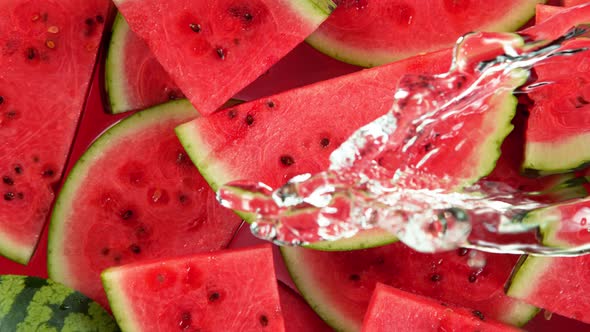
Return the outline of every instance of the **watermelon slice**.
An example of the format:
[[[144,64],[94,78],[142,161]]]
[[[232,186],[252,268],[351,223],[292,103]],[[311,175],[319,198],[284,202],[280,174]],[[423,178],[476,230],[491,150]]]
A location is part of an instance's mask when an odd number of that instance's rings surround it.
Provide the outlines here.
[[[1,275],[0,280],[0,327],[2,331],[87,331],[114,332],[119,330],[115,320],[99,305],[82,294],[53,281],[34,277],[11,275]]]
[[[422,53],[429,52],[452,46],[461,35],[473,31],[514,31],[528,21],[535,14],[535,4],[544,0],[499,0],[491,2],[484,0],[459,1],[431,0],[426,6],[422,0],[389,1],[383,0],[337,0],[338,7],[327,21],[307,39],[311,45],[326,54],[346,62],[367,67],[376,66]]]
[[[76,0],[50,1],[44,0],[0,1],[0,67],[3,71],[0,75],[0,125],[2,136],[0,174],[2,178],[0,208],[0,254],[20,263],[27,264],[35,248],[54,197],[54,187],[60,179],[84,102],[110,4],[109,0],[90,0],[81,2]]]
[[[452,307],[436,301],[381,284],[377,284],[371,299],[364,321],[362,329],[363,332],[388,332],[392,331],[401,332],[406,331],[410,332],[419,331],[487,331],[491,332],[506,331],[511,331],[515,332],[520,330],[485,318],[479,311]]]
[[[110,266],[124,264],[140,260],[221,249],[228,244],[241,221],[236,215],[218,205],[214,193],[191,163],[174,134],[174,127],[198,115],[187,100],[178,100],[136,114],[115,125],[94,142],[72,169],[61,191],[51,218],[48,251],[48,267],[50,277],[84,293],[101,304],[106,305],[106,298],[100,283],[99,272]]]
[[[249,102],[185,124],[177,128],[177,133],[188,154],[215,191],[227,182],[244,179],[261,181],[276,189],[293,176],[305,173],[316,173],[328,167],[330,153],[346,139],[354,130],[387,112],[393,103],[392,93],[400,77],[406,73],[440,73],[446,71],[451,61],[451,51],[442,51],[373,69],[359,72],[285,92],[266,98]],[[373,246],[391,242],[396,239],[388,233],[374,230],[350,240],[320,243],[313,246],[326,250]]]
[[[124,331],[175,331],[179,330],[196,331],[284,331],[284,325],[274,269],[271,246],[267,246],[183,257],[145,263],[137,263],[109,269],[102,273],[102,277],[114,315]]]
[[[108,97],[110,106],[109,111],[114,114],[135,110],[140,110],[163,103],[170,100],[183,98],[183,94],[153,55],[144,41],[131,32],[125,19],[119,14],[116,18],[112,27],[112,33],[105,68],[105,87]]]
[[[555,14],[564,9],[563,7],[550,5],[538,4],[536,5],[535,24],[538,24],[544,21],[551,16]]]
[[[580,52],[566,57],[555,57],[535,67],[538,82],[550,82],[550,84],[542,85],[530,90],[528,94],[534,103],[530,110],[526,135],[526,144],[524,164],[523,168],[540,171],[544,173],[558,173],[581,167],[590,161],[590,128],[590,52]],[[590,47],[590,39],[581,38],[564,43],[562,49],[582,49]]]
[[[283,247],[281,250],[291,276],[303,296],[322,318],[337,330],[348,331],[360,331],[363,318],[368,306],[371,295],[378,282],[451,304],[476,309],[484,316],[513,325],[522,325],[536,314],[536,308],[506,296],[503,289],[518,256],[485,254],[486,267],[473,269],[467,265],[471,254],[466,250],[436,254],[424,254],[416,252],[400,243],[365,250],[334,252],[330,253],[300,248]]]
[[[308,36],[325,20],[334,8],[334,4],[329,0],[257,0],[253,1],[237,0],[200,1],[184,0],[166,1],[150,0],[116,0],[114,1],[134,32],[148,43],[149,47],[162,65],[197,109],[205,115],[214,111],[235,94],[263,73]]]
[[[279,293],[281,306],[285,324],[285,332],[299,332],[303,331],[320,332],[328,332],[333,331],[307,304],[301,297],[287,286],[280,282],[279,283]]]
[[[576,257],[538,257],[530,256],[526,258],[512,276],[510,286],[507,292],[509,296],[520,299],[555,313],[590,324],[590,302],[587,295],[590,290],[590,276],[588,272],[590,268],[590,255]]]

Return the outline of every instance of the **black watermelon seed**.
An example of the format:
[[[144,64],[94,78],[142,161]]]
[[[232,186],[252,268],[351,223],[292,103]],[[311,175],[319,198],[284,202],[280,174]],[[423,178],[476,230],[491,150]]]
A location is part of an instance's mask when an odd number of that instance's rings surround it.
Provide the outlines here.
[[[55,173],[56,172],[52,169],[47,169],[43,171],[42,174],[43,177],[53,177]]]
[[[438,282],[442,280],[442,276],[439,274],[433,274],[430,279],[430,280],[434,282]]]
[[[101,250],[101,254],[104,256],[108,256],[109,252],[110,254],[110,249],[106,247]]]
[[[14,180],[11,177],[7,176],[3,176],[2,180],[3,180],[4,183],[8,185],[12,185],[14,184]]]
[[[245,13],[243,16],[243,18],[247,21],[252,21],[253,17],[253,15],[249,13]]]
[[[121,213],[121,218],[124,220],[129,220],[133,215],[133,211],[131,210],[125,210],[125,211]]]
[[[227,113],[229,118],[232,119],[236,117],[237,115],[237,111],[234,109],[232,109],[227,112],[229,113]]]
[[[17,116],[17,112],[13,110],[12,110],[8,112],[7,111],[6,116],[7,118],[12,119],[16,117]]]
[[[185,162],[186,162],[186,155],[184,153],[180,152],[177,155],[176,162],[177,164],[181,164]]]
[[[213,303],[214,302],[215,302],[220,299],[220,294],[217,292],[212,292],[208,297],[209,302]]]
[[[190,312],[182,312],[181,315],[181,319],[179,325],[180,328],[185,330],[187,329],[191,326],[192,322],[192,318]]]
[[[322,138],[320,141],[320,143],[321,147],[325,148],[329,146],[330,144],[330,139],[328,138]]]
[[[98,15],[95,17],[96,21],[97,22],[102,24],[103,22],[104,24],[104,17],[102,15]]]
[[[94,19],[92,18],[88,18],[85,20],[85,24],[89,26],[93,25],[94,23]]]
[[[268,317],[265,315],[261,315],[259,318],[260,324],[264,327],[268,326],[269,322]]]
[[[477,279],[477,275],[476,273],[472,273],[469,277],[468,279],[470,283],[474,283]]]
[[[426,153],[427,152],[431,151],[433,147],[432,143],[426,143],[428,144],[424,145],[424,149]]]
[[[33,47],[26,48],[25,55],[28,60],[32,60],[36,58],[38,55],[38,51],[37,49]]]
[[[183,194],[180,194],[178,197],[179,201],[181,204],[185,204],[188,200],[188,199],[187,195]]]
[[[349,280],[354,281],[360,281],[360,275],[356,274],[352,274],[349,276]]]
[[[15,197],[16,196],[14,192],[6,192],[4,195],[4,199],[7,201],[12,201]]]
[[[248,114],[245,119],[247,125],[250,126],[254,123],[254,117],[252,115]]]
[[[202,29],[201,28],[200,24],[191,23],[190,22],[189,27],[192,31],[196,33],[200,33]]]
[[[216,47],[216,52],[218,56],[221,60],[225,60],[226,55],[226,51],[223,48],[219,47],[217,49]]]
[[[477,317],[481,320],[485,320],[485,317],[483,313],[477,310],[473,310],[472,313],[473,315]]]
[[[4,97],[2,96],[0,96],[0,105],[4,103]]]
[[[294,158],[288,155],[284,155],[280,157],[280,161],[283,165],[288,166],[290,166],[294,164],[295,163]]]
[[[14,164],[14,169],[15,173],[20,174],[24,173],[23,172],[23,169],[21,165],[17,164],[15,166]]]
[[[275,104],[272,100],[267,102],[267,106],[270,108],[274,108],[275,106]]]
[[[129,248],[129,250],[135,254],[140,254],[141,252],[141,247],[136,244],[132,244]]]

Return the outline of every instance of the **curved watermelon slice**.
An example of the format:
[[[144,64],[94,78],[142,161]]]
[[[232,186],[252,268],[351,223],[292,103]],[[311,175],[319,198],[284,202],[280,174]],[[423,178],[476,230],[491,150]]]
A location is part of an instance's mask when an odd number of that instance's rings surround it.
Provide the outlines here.
[[[471,308],[480,312],[486,317],[515,325],[522,325],[536,314],[536,308],[514,299],[507,297],[504,293],[504,285],[518,259],[517,256],[485,254],[486,266],[481,269],[472,269],[467,264],[470,254],[467,250],[461,249],[457,251],[437,254],[424,254],[416,252],[399,242],[388,246],[363,250],[330,253],[299,248],[283,247],[281,251],[292,278],[303,296],[316,312],[335,329],[345,331],[359,331],[372,293],[378,282],[454,305]]]
[[[145,263],[137,263],[109,269],[102,273],[102,278],[114,315],[124,331],[242,331],[247,332],[262,331],[285,332],[275,274],[271,247],[267,246],[189,256]]]
[[[523,168],[539,171],[543,173],[560,173],[581,167],[590,161],[590,52],[581,52],[565,57],[554,57],[534,67],[538,82],[549,82],[549,84],[536,87],[527,93],[534,103],[530,110],[526,135],[525,159],[523,164]],[[590,47],[590,39],[580,38],[563,44],[562,49],[582,49]]]
[[[100,283],[99,273],[107,267],[146,259],[220,249],[228,244],[241,221],[235,214],[217,204],[215,195],[185,154],[173,131],[177,125],[195,117],[197,113],[187,100],[171,102],[136,114],[122,121],[107,131],[89,148],[72,169],[61,191],[51,218],[48,249],[48,267],[50,277],[84,293],[101,304],[106,305],[106,299]]]
[[[36,246],[54,197],[54,188],[61,176],[84,102],[94,66],[110,4],[109,0],[90,0],[86,1],[70,0],[15,0],[0,2],[0,85],[0,154],[2,158],[0,164],[1,189],[0,210],[0,254],[23,264],[28,262]]]
[[[517,298],[545,309],[545,310],[590,324],[590,302],[588,296],[590,289],[590,255],[575,257],[539,257],[529,256],[521,262],[511,279],[507,294],[512,297]]]
[[[114,319],[98,304],[82,294],[51,280],[35,277],[16,275],[1,275],[0,280],[0,326],[3,331],[81,331],[114,332],[120,331]]]
[[[514,332],[522,330],[489,320],[480,312],[476,310],[470,311],[464,308],[451,307],[433,300],[378,283],[373,293],[364,321],[362,329],[363,332],[387,332],[394,331],[398,332],[431,331],[468,331],[491,332],[510,331]]]
[[[473,31],[514,31],[528,21],[535,13],[535,4],[545,0],[500,0],[491,2],[484,0],[468,1],[432,0],[425,4],[423,0],[390,1],[386,0],[337,0],[338,7],[330,17],[306,40],[314,47],[326,54],[346,62],[367,67],[376,66],[422,53],[429,52],[452,46],[461,35]]]
[[[279,292],[281,307],[285,324],[285,332],[300,332],[304,331],[317,332],[328,332],[333,331],[307,304],[300,296],[287,286],[280,282],[279,283]]]
[[[109,111],[114,114],[135,110],[140,110],[163,103],[170,100],[183,98],[183,94],[153,55],[144,41],[131,32],[124,18],[119,14],[113,23],[112,32],[105,68],[105,88],[108,96],[110,107]]]
[[[406,73],[441,73],[446,71],[451,61],[451,51],[442,51],[321,82],[229,108],[215,114],[192,121],[177,128],[177,133],[188,154],[215,191],[223,184],[240,179],[258,180],[276,189],[293,176],[305,173],[315,173],[328,168],[330,153],[358,128],[384,114],[390,109],[393,101],[392,94],[400,77]],[[392,242],[396,239],[387,232],[374,230],[349,240],[316,244],[315,248],[326,250],[368,247]]]
[[[154,55],[197,109],[204,114],[210,114],[243,88],[262,74],[316,29],[328,17],[335,5],[329,0],[227,0],[205,1],[180,0],[176,1],[142,0],[114,0],[115,3],[133,31],[141,38],[146,41]]]

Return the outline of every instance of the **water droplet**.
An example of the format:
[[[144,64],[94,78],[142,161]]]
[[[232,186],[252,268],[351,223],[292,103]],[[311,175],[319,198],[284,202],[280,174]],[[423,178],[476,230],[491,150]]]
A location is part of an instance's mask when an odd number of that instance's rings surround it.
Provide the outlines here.
[[[473,269],[479,269],[479,270],[483,269],[486,265],[486,258],[485,254],[479,251],[473,250],[469,252],[469,257],[467,262],[468,266],[472,268]]]
[[[544,319],[547,320],[551,320],[553,313],[553,312],[546,310],[544,310],[543,315]]]

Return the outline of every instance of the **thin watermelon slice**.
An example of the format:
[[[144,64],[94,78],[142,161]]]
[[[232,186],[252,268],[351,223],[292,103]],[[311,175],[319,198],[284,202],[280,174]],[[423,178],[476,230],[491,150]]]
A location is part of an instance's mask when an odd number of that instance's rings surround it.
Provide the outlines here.
[[[359,127],[386,113],[392,106],[392,93],[400,77],[406,73],[441,73],[446,71],[451,61],[451,51],[441,51],[385,66],[340,77],[282,93],[266,98],[249,102],[185,124],[177,128],[177,133],[188,154],[215,191],[227,182],[244,179],[261,181],[272,187],[278,187],[297,174],[318,172],[329,167],[329,154]],[[315,249],[331,250],[373,246],[392,242],[396,240],[390,233],[374,230],[350,240],[314,244]]]
[[[526,145],[523,168],[539,171],[543,173],[560,173],[581,167],[590,161],[590,133],[588,129],[590,122],[590,52],[580,52],[566,57],[554,57],[547,61],[536,66],[537,82],[550,82],[530,90],[528,95],[534,103],[530,110],[526,135]],[[562,49],[583,49],[590,46],[590,39],[582,38],[564,43]]]
[[[0,128],[2,138],[0,172],[2,190],[0,202],[0,254],[20,263],[27,263],[35,249],[54,198],[54,187],[60,179],[85,99],[110,4],[109,0],[90,0],[82,2],[73,0],[56,1],[38,0],[29,1],[17,0],[0,2],[0,69]]]
[[[133,31],[148,44],[153,53],[162,65],[197,109],[205,115],[214,111],[243,88],[262,74],[316,29],[328,17],[335,5],[329,0],[283,0],[279,1],[263,0],[248,1],[242,0],[193,1],[189,0],[162,1],[152,0],[116,0],[115,3]]]
[[[99,305],[82,294],[54,281],[35,277],[11,275],[1,275],[0,280],[0,327],[2,331],[82,331],[113,332],[120,331],[114,319]]]
[[[514,299],[507,297],[504,293],[504,285],[518,259],[517,256],[485,254],[486,267],[473,269],[467,264],[471,254],[466,250],[436,254],[424,254],[416,252],[400,243],[364,250],[336,252],[331,253],[300,248],[283,247],[281,250],[290,274],[302,295],[323,319],[336,329],[344,331],[360,331],[363,318],[368,306],[371,295],[378,282],[454,305],[471,308],[478,311],[486,317],[515,325],[522,325],[536,314],[536,308]]]
[[[524,259],[512,277],[507,293],[511,297],[517,298],[555,313],[590,324],[590,301],[587,295],[590,290],[590,276],[588,272],[590,268],[590,255],[575,257],[538,257],[530,256]]]
[[[535,13],[535,4],[544,0],[500,0],[491,2],[484,0],[461,1],[431,0],[426,6],[422,0],[389,1],[385,0],[339,0],[337,10],[306,40],[314,47],[326,54],[349,63],[369,67],[380,65],[422,53],[429,52],[452,46],[461,35],[473,31],[514,31],[527,22]]]
[[[215,195],[185,154],[174,133],[174,127],[198,115],[187,100],[178,100],[138,113],[113,126],[93,143],[72,169],[59,195],[52,215],[49,234],[48,265],[50,277],[84,293],[101,304],[106,306],[106,298],[100,282],[99,272],[110,266],[124,264],[140,260],[221,249],[228,244],[241,221],[235,214],[217,204]]]
[[[179,330],[198,331],[285,331],[274,269],[271,246],[267,245],[262,247],[258,247],[190,256],[146,263],[137,263],[109,269],[102,273],[102,278],[114,315],[124,331],[175,331]]]
[[[283,283],[279,282],[279,292],[281,307],[285,324],[285,332],[299,332],[303,331],[318,332],[326,332],[333,331],[307,304],[299,295]]]
[[[114,114],[135,110],[140,110],[163,103],[170,100],[183,98],[183,94],[153,55],[144,41],[131,32],[125,19],[119,14],[113,23],[112,32],[105,68],[105,87],[108,97],[110,106],[109,111]]]
[[[371,298],[371,300],[363,322],[362,332],[388,332],[392,331],[401,332],[406,331],[410,332],[419,331],[487,331],[491,332],[508,331],[516,332],[521,330],[485,318],[477,309],[472,311],[462,308],[451,307],[443,303],[439,303],[433,300],[378,283]]]

